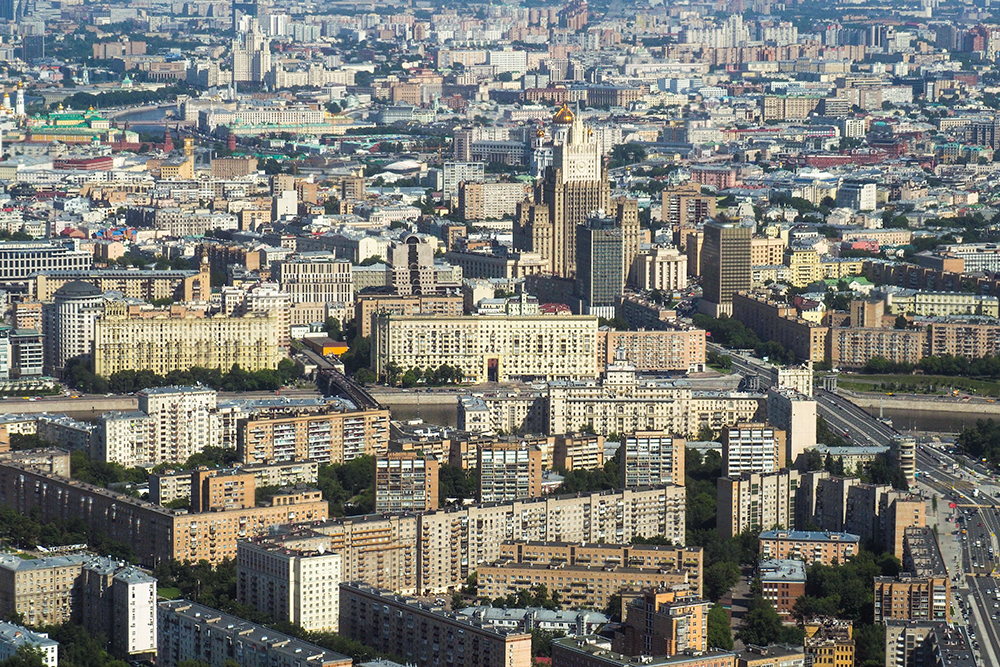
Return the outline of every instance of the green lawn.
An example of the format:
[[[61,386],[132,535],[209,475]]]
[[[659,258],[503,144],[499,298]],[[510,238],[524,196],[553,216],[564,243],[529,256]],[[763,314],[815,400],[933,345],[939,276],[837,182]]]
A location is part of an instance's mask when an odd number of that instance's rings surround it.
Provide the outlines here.
[[[966,394],[973,393],[979,396],[1000,397],[1000,381],[961,377],[914,375],[883,375],[839,374],[838,386],[855,391],[883,393],[916,393],[932,395],[948,395],[953,389]]]
[[[157,592],[159,597],[168,600],[173,600],[179,598],[181,594],[180,590],[178,588],[165,587],[161,588],[158,588]]]

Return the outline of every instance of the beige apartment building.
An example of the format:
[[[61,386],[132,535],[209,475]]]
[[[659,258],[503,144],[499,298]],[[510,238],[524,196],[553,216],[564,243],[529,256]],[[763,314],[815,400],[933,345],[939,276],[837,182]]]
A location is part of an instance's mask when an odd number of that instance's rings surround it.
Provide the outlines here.
[[[276,278],[284,292],[288,293],[292,303],[328,303],[353,304],[354,290],[352,266],[348,260],[336,259],[332,253],[304,253],[291,259],[276,263]]]
[[[653,655],[672,656],[689,652],[694,653],[707,651],[707,616],[712,603],[693,593],[667,589],[666,587],[645,587],[641,594],[630,600],[625,607],[623,625],[615,634],[614,648],[624,654],[633,655]]]
[[[525,498],[535,498],[542,495],[542,452],[536,448],[520,442],[493,442],[483,444],[478,448],[477,465],[479,476],[479,499],[480,503],[500,502]]]
[[[253,476],[257,487],[276,486],[280,487],[301,484],[315,484],[317,480],[319,463],[314,461],[302,461],[280,464],[247,466],[240,468],[229,469],[229,472],[242,472]],[[192,489],[192,469],[150,474],[149,481],[151,503],[162,505],[181,498],[190,498]]]
[[[506,596],[542,584],[551,592],[558,592],[561,603],[567,608],[582,607],[605,609],[612,597],[623,590],[637,587],[672,588],[681,587],[700,597],[702,589],[702,550],[698,547],[669,547],[652,545],[578,544],[543,542],[506,542],[501,547],[499,560],[478,568],[478,596],[492,599]]]
[[[429,607],[416,600],[395,595],[391,592],[374,588],[364,582],[340,584],[341,614],[340,634],[421,667],[448,663],[489,667],[530,667],[532,663],[531,650],[531,635],[483,624],[464,616],[459,616],[440,607]]]
[[[819,563],[825,565],[842,564],[858,553],[860,539],[857,535],[846,533],[813,531],[767,530],[759,534],[760,552],[763,559],[795,559],[802,560],[809,564]]]
[[[34,298],[40,301],[51,302],[56,291],[70,282],[79,281],[95,285],[101,292],[117,291],[127,298],[141,299],[148,302],[158,299],[172,299],[179,302],[201,301],[210,299],[210,266],[206,263],[201,265],[200,271],[186,270],[139,270],[95,269],[84,271],[70,270],[40,272],[29,279],[29,288]]]
[[[440,295],[436,294],[416,295],[367,294],[358,294],[355,304],[355,321],[358,328],[358,335],[362,337],[370,337],[372,332],[372,317],[377,313],[388,313],[396,315],[431,315],[449,318],[463,316],[464,301],[462,295]]]
[[[717,480],[717,530],[720,537],[727,540],[754,528],[768,528],[779,526],[790,529],[795,525],[796,510],[795,501],[801,477],[796,469],[765,473],[750,472],[734,477],[722,477]]]
[[[476,383],[489,382],[567,380],[590,379],[597,376],[595,346],[598,317],[588,316],[437,317],[425,315],[399,316],[376,314],[373,318],[371,353],[373,371],[383,378],[390,363],[402,368],[436,368],[444,364],[460,369],[466,381]]]
[[[235,364],[248,371],[276,368],[281,357],[278,345],[279,332],[278,321],[274,315],[250,313],[242,317],[174,315],[167,310],[145,311],[136,314],[130,313],[123,302],[107,302],[104,315],[95,323],[94,366],[96,374],[107,377],[124,370],[148,370],[163,376],[174,370],[187,370],[195,366],[228,370]]]
[[[323,631],[337,632],[339,626],[339,585],[342,581],[342,555],[322,548],[294,548],[262,538],[241,541],[237,545],[237,601],[251,607],[277,621],[289,621],[310,632]]]
[[[309,460],[324,463],[343,463],[364,455],[384,454],[387,450],[389,435],[389,411],[385,409],[369,410],[333,410],[322,413],[309,413],[293,415],[266,415],[241,421],[237,428],[237,447],[241,461],[247,464],[278,463]]]
[[[603,468],[605,460],[604,453],[604,435],[581,433],[572,433],[556,436],[554,442],[552,468],[569,471],[576,470],[591,470]]]
[[[439,500],[439,461],[431,456],[420,456],[413,452],[392,452],[375,457],[375,512],[404,512],[434,510],[438,508]]]
[[[109,539],[130,545],[140,563],[150,567],[167,560],[196,562],[203,559],[215,565],[226,558],[235,558],[237,540],[264,533],[274,526],[283,524],[322,521],[328,517],[328,506],[318,491],[306,488],[287,489],[273,497],[269,505],[196,513],[171,510],[128,496],[77,481],[41,473],[26,466],[0,461],[0,501],[24,515],[38,510],[42,521],[54,518],[80,519],[92,527],[104,529]]]
[[[678,327],[665,330],[619,331],[608,328],[602,328],[597,331],[597,368],[601,369],[615,360],[618,350],[622,350],[625,359],[639,371],[671,371],[696,372],[704,370],[706,354],[706,333],[703,329]]]

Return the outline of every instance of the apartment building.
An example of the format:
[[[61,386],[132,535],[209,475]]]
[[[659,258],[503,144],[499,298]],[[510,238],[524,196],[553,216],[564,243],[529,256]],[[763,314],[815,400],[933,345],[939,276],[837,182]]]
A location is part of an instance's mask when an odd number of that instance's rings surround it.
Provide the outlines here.
[[[746,473],[770,473],[785,467],[786,448],[785,433],[765,423],[739,423],[727,428],[722,429],[721,437],[722,443],[722,474],[727,477],[734,477]]]
[[[712,603],[692,593],[656,587],[642,589],[641,594],[631,599],[625,607],[622,628],[615,631],[613,649],[626,655],[671,656],[688,652],[702,652],[707,650],[707,616]]]
[[[733,317],[755,332],[761,339],[778,342],[796,354],[799,359],[815,362],[823,362],[827,354],[827,339],[830,329],[822,325],[799,318],[796,307],[771,301],[764,296],[745,292],[733,294],[732,301]]]
[[[858,553],[859,536],[846,533],[811,531],[768,530],[760,533],[759,539],[761,557],[767,559],[793,559],[802,560],[809,564],[819,563],[827,566],[845,562]]]
[[[255,416],[239,423],[237,433],[237,447],[241,461],[248,464],[277,463],[308,460],[329,464],[340,464],[366,454],[384,454],[387,450],[389,431],[389,411],[384,409],[366,410],[350,410],[345,406],[337,406],[319,413],[308,413],[285,416],[279,414]]]
[[[94,634],[101,634],[111,639],[113,655],[125,658],[148,656],[156,651],[155,617],[156,579],[132,566],[123,566],[119,561],[85,554],[75,554],[25,560],[13,555],[0,555],[0,613],[7,617],[17,614],[33,627],[66,623],[81,624]]]
[[[249,313],[241,317],[205,316],[172,313],[168,310],[144,311],[135,316],[129,313],[123,302],[109,302],[94,327],[94,371],[105,378],[124,370],[144,370],[163,375],[175,370],[187,370],[195,366],[228,370],[234,365],[248,371],[276,368],[280,357],[278,344],[279,325],[276,315],[265,313]]]
[[[0,621],[0,661],[5,661],[16,656],[21,648],[41,652],[41,662],[44,667],[58,667],[58,653],[59,643],[50,638],[47,633],[33,631],[25,627],[4,621]]]
[[[788,528],[796,526],[796,500],[800,483],[800,474],[795,468],[768,473],[745,473],[737,477],[722,477],[717,480],[717,531],[722,539],[730,539],[748,530],[781,526]]]
[[[355,303],[354,313],[359,337],[370,337],[372,332],[372,318],[377,312],[403,316],[418,315],[431,315],[443,317],[462,317],[465,302],[460,294],[432,294],[410,295],[380,294],[358,294]]]
[[[266,465],[253,465],[217,471],[221,473],[231,473],[242,472],[253,476],[256,487],[266,487],[273,486],[282,487],[300,484],[315,484],[317,480],[319,463],[312,461],[296,462]],[[150,501],[155,504],[164,505],[180,498],[190,498],[192,490],[192,470],[180,470],[160,473],[152,473],[149,478],[149,487]]]
[[[771,559],[762,561],[758,567],[758,573],[761,583],[761,596],[770,603],[784,622],[792,620],[794,606],[799,597],[805,594],[806,582],[806,570],[804,562],[800,560],[788,560]]]
[[[169,510],[138,499],[74,480],[53,476],[16,463],[0,460],[0,501],[24,515],[37,510],[42,521],[52,518],[79,519],[96,528],[103,528],[110,539],[130,545],[141,564],[153,566],[166,559],[195,562],[204,559],[214,564],[236,556],[236,543],[238,539],[260,534],[279,524],[321,521],[328,517],[328,507],[318,490],[288,489],[274,496],[269,505],[243,509],[221,510],[201,514]]]
[[[354,301],[354,289],[352,265],[348,260],[337,259],[333,253],[313,252],[304,252],[276,264],[276,279],[284,292],[288,293],[292,303],[334,303],[351,305]]]
[[[217,413],[217,394],[214,390],[198,386],[188,387],[164,387],[147,389],[138,393],[138,410],[149,417],[149,431],[150,457],[143,463],[183,462],[206,447],[217,445],[218,424]]]
[[[937,537],[931,528],[911,526],[904,529],[904,543],[903,564],[905,571],[894,577],[876,577],[874,583],[875,596],[874,612],[876,623],[891,619],[951,622],[951,581],[939,545]]]
[[[702,591],[703,555],[700,547],[671,547],[652,545],[578,544],[559,542],[506,542],[501,546],[499,559],[492,563],[481,565],[478,570],[478,596],[492,599],[508,596],[541,584],[551,592],[558,592],[561,603],[568,608],[581,607],[605,609],[613,596],[620,594],[622,590],[641,587],[684,589],[699,597]]]
[[[810,396],[789,388],[773,388],[767,389],[766,410],[768,424],[785,432],[785,464],[790,467],[797,465],[800,457],[804,455],[807,449],[816,446],[817,402]]]
[[[884,540],[883,544],[885,548],[898,558],[902,559],[905,553],[904,544],[907,529],[911,527],[921,528],[927,526],[927,501],[918,495],[911,495],[905,492],[894,491],[883,495],[878,499],[880,504],[878,515],[880,523],[880,534]]]
[[[530,193],[530,188],[519,182],[509,183],[490,183],[465,181],[458,184],[457,189],[458,210],[463,220],[468,221],[497,220],[508,219],[514,215],[518,204],[526,199]]]
[[[811,657],[813,667],[854,667],[856,651],[855,642],[853,638],[853,625],[851,621],[831,618],[818,618],[804,621],[805,636],[804,648],[807,655]]]
[[[830,362],[836,367],[847,368],[863,368],[872,357],[879,356],[897,363],[916,363],[929,354],[928,331],[918,330],[879,328],[830,328],[828,342]]]
[[[339,626],[339,586],[342,581],[342,557],[339,553],[327,551],[323,546],[298,548],[263,538],[240,541],[237,546],[237,602],[251,607],[277,621],[288,621],[310,632],[319,631],[337,632]]]
[[[637,371],[662,373],[668,371],[696,372],[704,370],[706,354],[706,335],[704,330],[693,328],[678,327],[664,330],[620,331],[602,327],[597,332],[597,368],[601,369],[615,360],[619,350],[623,351],[623,358],[633,365]]]
[[[159,639],[156,664],[166,667],[176,667],[185,661],[199,661],[211,667],[221,667],[227,660],[233,660],[243,667],[300,667],[305,664],[314,667],[352,667],[351,658],[228,614],[185,600],[173,600],[159,603],[157,624]]]
[[[629,667],[636,664],[637,658],[613,651],[611,641],[599,635],[585,635],[583,636],[557,638],[553,640],[552,663],[554,667]],[[647,667],[736,667],[736,655],[730,651],[712,650],[678,654],[673,656],[650,656],[637,659]]]
[[[623,436],[622,440],[623,454],[621,462],[621,484],[623,488],[664,484],[685,485],[685,449],[686,441],[663,432],[651,431],[638,431]]]
[[[604,451],[604,435],[581,433],[571,433],[557,436],[554,439],[552,462],[550,468],[569,471],[576,470],[591,470],[603,468],[605,462]]]
[[[450,661],[485,667],[531,667],[531,635],[479,623],[474,619],[423,604],[413,599],[404,597],[358,582],[341,584],[341,634],[383,652],[396,656],[418,667],[428,667]]]
[[[927,664],[961,667],[975,665],[978,659],[973,651],[973,645],[965,628],[940,621],[917,621],[890,619],[885,621],[885,654],[892,657],[897,667],[921,667]]]
[[[413,452],[392,452],[375,457],[375,512],[404,512],[434,510],[438,508],[439,490],[439,461],[431,456],[420,456]]]
[[[495,442],[482,444],[478,449],[477,466],[479,477],[479,503],[501,502],[526,498],[535,498],[542,495],[542,452],[535,448],[519,442]]]
[[[209,299],[211,286],[209,264],[203,264],[198,271],[193,270],[117,269],[55,270],[40,272],[30,277],[29,290],[33,298],[43,302],[51,301],[56,291],[69,283],[78,281],[92,285],[101,293],[112,291],[120,292],[124,297],[149,302],[160,299],[171,299],[178,302],[205,301]]]
[[[685,237],[687,231],[699,226],[707,219],[714,218],[716,210],[716,197],[709,194],[702,194],[700,185],[691,183],[666,189],[662,193],[662,211],[661,216],[664,223],[669,226],[673,234],[674,245],[685,250]]]
[[[390,363],[402,368],[436,368],[444,364],[460,369],[466,381],[475,383],[490,382],[567,380],[590,379],[597,376],[595,347],[597,318],[593,316],[570,316],[555,318],[547,316],[475,317],[394,316],[389,314],[375,314],[373,318],[371,353],[372,367],[378,377],[384,377]]]
[[[636,537],[663,536],[676,545],[683,545],[685,538],[684,518],[685,514],[684,488],[674,485],[547,497],[423,513],[418,522],[420,591],[443,592],[461,583],[482,564],[498,561],[500,554],[500,545],[506,541],[542,541],[628,544]]]

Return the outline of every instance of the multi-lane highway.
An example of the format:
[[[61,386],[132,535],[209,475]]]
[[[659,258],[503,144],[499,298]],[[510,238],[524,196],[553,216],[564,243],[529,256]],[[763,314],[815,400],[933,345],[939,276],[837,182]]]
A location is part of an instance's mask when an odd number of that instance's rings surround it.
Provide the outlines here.
[[[892,427],[877,420],[865,411],[841,396],[818,388],[815,393],[818,413],[822,416],[833,431],[858,445],[868,446],[877,445],[887,445],[898,434]]]

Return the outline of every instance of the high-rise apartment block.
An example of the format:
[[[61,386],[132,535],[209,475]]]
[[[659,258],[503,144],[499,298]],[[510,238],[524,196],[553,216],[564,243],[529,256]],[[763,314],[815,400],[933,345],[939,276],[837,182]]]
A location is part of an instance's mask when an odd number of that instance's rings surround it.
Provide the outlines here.
[[[752,229],[733,222],[719,222],[713,221],[705,224],[701,260],[703,296],[699,304],[699,311],[712,316],[731,315],[733,295],[741,291],[748,291],[752,285],[751,256],[750,246],[752,234]]]
[[[389,411],[384,409],[364,410],[352,410],[332,408],[321,413],[304,413],[287,416],[281,414],[256,416],[240,422],[237,428],[237,447],[241,461],[248,464],[275,463],[310,460],[322,463],[343,463],[364,455],[386,453],[389,436]]]
[[[683,486],[685,482],[685,440],[659,431],[637,431],[623,436],[621,445],[624,449],[621,461],[621,487],[633,487],[664,484],[672,484]]]
[[[308,631],[337,631],[339,626],[339,586],[342,580],[342,557],[340,553],[330,552],[321,546],[317,548],[305,547],[299,548],[259,538],[239,542],[237,546],[237,600],[278,621],[288,621]]]
[[[150,418],[150,438],[154,446],[152,463],[173,462],[183,462],[206,447],[215,445],[218,431],[217,404],[217,395],[214,390],[200,387],[167,387],[147,389],[138,393],[138,409]]]
[[[276,278],[284,292],[288,293],[292,303],[328,303],[351,304],[354,300],[354,289],[352,265],[348,260],[337,259],[333,253],[315,252],[311,253],[301,253],[291,258],[276,263]]]
[[[793,469],[766,473],[745,473],[736,477],[722,477],[717,480],[717,531],[722,539],[729,539],[750,529],[767,529],[778,526],[790,529],[796,526],[796,499],[800,482],[799,472]]]
[[[95,336],[96,323],[103,313],[104,301],[103,293],[91,284],[75,281],[61,287],[54,293],[52,303],[46,303],[43,307],[43,327],[45,350],[45,368],[48,373],[59,376],[69,361],[92,353]]]
[[[722,455],[723,461],[722,474],[727,477],[732,477],[747,473],[771,473],[785,466],[785,433],[767,424],[761,423],[740,423],[722,430]]]
[[[542,453],[537,449],[521,443],[496,442],[480,445],[477,461],[479,476],[479,501],[483,503],[507,501],[541,496],[542,468]]]
[[[76,554],[26,560],[13,556],[0,556],[0,613],[5,616],[18,615],[30,626],[55,625],[71,622],[84,625],[91,633],[103,635],[111,640],[113,654],[124,658],[148,656],[156,652],[156,579],[138,569],[107,558]]]
[[[613,646],[616,651],[627,655],[672,656],[687,652],[699,652],[707,650],[707,616],[712,603],[692,593],[661,589],[651,587],[644,590],[625,606],[623,624],[615,633]]]
[[[392,452],[375,458],[375,512],[403,512],[433,510],[438,509],[439,483],[439,463],[436,458],[429,456],[421,456],[413,452]]]

